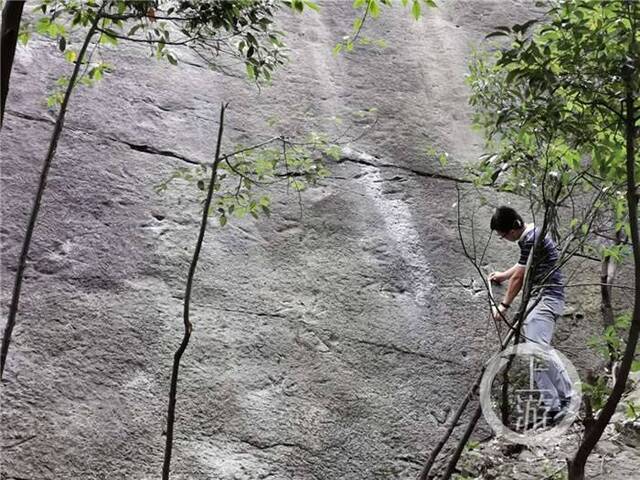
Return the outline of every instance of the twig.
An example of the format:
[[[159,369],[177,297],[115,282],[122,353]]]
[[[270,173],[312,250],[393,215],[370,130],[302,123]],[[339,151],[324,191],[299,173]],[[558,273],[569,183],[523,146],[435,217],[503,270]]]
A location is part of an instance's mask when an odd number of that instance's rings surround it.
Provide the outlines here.
[[[218,166],[221,160],[220,153],[226,104],[221,104],[220,117],[216,149],[207,195],[204,205],[201,223],[198,237],[189,270],[185,292],[183,313],[184,333],[182,341],[174,356],[170,388],[167,421],[167,429],[162,476],[162,480],[169,480],[170,466],[173,443],[173,432],[174,428],[177,386],[180,361],[183,354],[188,345],[192,329],[190,318],[190,306],[192,287],[196,269],[206,230],[208,217],[217,175]]]
[[[371,1],[367,1],[366,9],[365,9],[364,13],[361,18],[361,23],[360,21],[359,27],[353,36],[351,42],[355,43],[359,36],[366,20],[372,3]]]

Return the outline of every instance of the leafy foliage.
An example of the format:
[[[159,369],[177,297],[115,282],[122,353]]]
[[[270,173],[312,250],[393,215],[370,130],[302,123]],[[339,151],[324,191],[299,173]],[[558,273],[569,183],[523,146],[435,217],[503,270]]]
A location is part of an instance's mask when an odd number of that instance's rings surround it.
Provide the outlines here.
[[[333,52],[336,55],[344,51],[351,52],[356,45],[374,45],[381,48],[387,47],[384,39],[372,39],[361,34],[366,21],[370,18],[376,19],[380,17],[381,12],[383,8],[388,8],[394,6],[394,0],[353,0],[353,7],[360,11],[360,15],[355,18],[353,22],[351,34],[344,36],[342,40],[335,45]],[[434,0],[400,0],[401,7],[410,7],[411,14],[415,20],[419,20],[423,13],[423,7],[436,8],[436,4]]]
[[[482,157],[475,171],[478,183],[527,196],[535,206],[547,204],[557,194],[557,208],[575,206],[574,199],[592,193],[598,196],[593,206],[601,211],[609,230],[629,234],[628,214],[625,196],[625,150],[623,101],[626,81],[636,90],[640,85],[640,76],[636,73],[640,64],[638,50],[632,48],[630,23],[640,21],[639,9],[622,0],[603,2],[591,0],[578,0],[570,2],[555,2],[544,21],[535,19],[513,27],[498,27],[487,37],[495,39],[489,48],[476,54],[470,66],[468,82],[472,90],[471,104],[475,107],[474,124],[487,135],[487,154]],[[625,246],[598,248],[595,252],[621,260],[627,250]],[[585,225],[581,234],[586,236],[596,228]]]
[[[634,422],[640,420],[640,402],[626,402],[625,414],[628,419]]]
[[[270,197],[264,193],[266,188],[277,183],[284,183],[296,193],[304,190],[329,174],[324,162],[324,157],[334,158],[340,147],[329,142],[326,136],[313,133],[302,143],[294,143],[282,137],[278,137],[257,148],[237,145],[235,152],[224,156],[214,189],[215,195],[209,214],[217,216],[221,226],[225,226],[230,218],[242,218],[247,215],[257,218],[261,215],[270,215]],[[171,182],[179,179],[194,185],[203,192],[210,173],[210,165],[203,165],[190,168],[179,168],[172,175],[157,185],[154,189],[159,193],[165,191]]]
[[[626,347],[625,338],[631,323],[631,312],[626,312],[616,318],[614,324],[606,327],[601,335],[590,338],[587,344],[593,348],[605,359],[613,361],[619,361],[622,357],[624,351]],[[632,371],[640,371],[640,360],[635,360],[632,366]]]
[[[477,125],[487,130],[500,159],[514,169],[523,163],[534,161],[530,156],[538,153],[536,140],[551,128],[560,130],[548,146],[555,150],[553,166],[576,171],[583,169],[604,182],[616,185],[625,173],[620,104],[623,94],[623,78],[630,61],[637,62],[637,56],[631,59],[627,50],[630,16],[639,21],[637,10],[628,11],[621,1],[603,2],[582,0],[575,2],[562,2],[550,12],[551,23],[543,24],[532,21],[512,29],[500,26],[491,36],[505,36],[511,43],[507,48],[500,48],[489,54],[479,54],[471,66],[469,81],[473,91],[472,103],[477,109],[475,120]],[[533,26],[538,26],[533,33],[527,33]],[[497,133],[507,138],[497,139]],[[636,88],[639,79],[635,75]]]
[[[223,68],[231,59],[244,63],[249,78],[253,80],[269,80],[273,71],[286,61],[286,49],[283,41],[284,33],[274,28],[274,17],[280,7],[287,4],[297,11],[302,7],[317,8],[311,1],[289,2],[279,2],[275,0],[241,0],[232,2],[221,0],[151,0],[131,2],[123,0],[91,1],[65,0],[42,0],[34,10],[41,15],[21,35],[21,40],[26,43],[32,31],[56,39],[61,51],[66,51],[72,41],[71,31],[90,25],[95,18],[99,18],[99,45],[116,45],[120,40],[147,44],[152,54],[176,65],[179,57],[177,51],[180,47],[191,49],[213,68]],[[72,61],[76,61],[72,54],[65,57]]]
[[[611,388],[609,385],[605,376],[599,376],[591,383],[586,383],[582,384],[583,396],[588,397],[594,411],[600,410],[604,405],[611,392]]]

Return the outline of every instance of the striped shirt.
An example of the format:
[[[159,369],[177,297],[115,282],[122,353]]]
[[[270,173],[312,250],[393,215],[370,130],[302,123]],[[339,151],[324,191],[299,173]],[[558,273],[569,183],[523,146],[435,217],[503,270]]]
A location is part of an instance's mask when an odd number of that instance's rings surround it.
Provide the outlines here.
[[[559,257],[558,249],[552,239],[547,235],[541,245],[540,248],[539,258],[533,258],[531,266],[533,270],[533,291],[538,292],[541,288],[544,295],[560,299],[564,299],[564,277],[559,269],[553,270]],[[537,238],[540,233],[540,229],[529,226],[524,232],[518,242],[521,254],[518,264],[526,266],[528,258]]]

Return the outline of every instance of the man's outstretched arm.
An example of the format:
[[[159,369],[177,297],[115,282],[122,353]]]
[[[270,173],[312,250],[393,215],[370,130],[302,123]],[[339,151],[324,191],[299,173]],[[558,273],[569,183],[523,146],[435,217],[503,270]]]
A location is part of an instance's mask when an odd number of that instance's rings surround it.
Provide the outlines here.
[[[522,267],[522,265],[516,264],[504,272],[492,272],[488,277],[490,281],[500,284],[506,280],[509,280],[519,267]]]
[[[526,268],[524,265],[517,264],[506,272],[510,272],[509,282],[503,300],[494,311],[494,317],[496,320],[500,320],[505,312],[511,305],[519,293],[523,285]]]
[[[505,295],[503,299],[503,303],[510,306],[513,301],[519,293],[523,285],[526,268],[525,266],[518,264],[511,268],[513,271],[509,279],[509,281]]]

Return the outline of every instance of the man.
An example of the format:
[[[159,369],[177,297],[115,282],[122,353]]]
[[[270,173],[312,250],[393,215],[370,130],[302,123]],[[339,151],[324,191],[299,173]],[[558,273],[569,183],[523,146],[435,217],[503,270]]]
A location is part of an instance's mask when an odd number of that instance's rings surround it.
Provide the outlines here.
[[[532,299],[540,294],[540,300],[525,319],[522,331],[525,341],[535,343],[545,349],[550,349],[556,319],[563,313],[565,301],[563,275],[555,266],[559,256],[556,246],[550,237],[545,237],[541,243],[539,251],[532,260],[530,268],[533,282]],[[491,219],[490,227],[500,238],[517,243],[520,248],[520,257],[517,263],[506,271],[490,273],[489,280],[499,284],[508,280],[508,285],[502,301],[493,311],[493,315],[496,320],[501,320],[522,288],[527,262],[540,231],[531,224],[525,225],[523,219],[513,208],[502,206],[496,209]],[[546,370],[536,371],[535,380],[537,388],[543,392],[542,400],[553,422],[558,421],[566,412],[566,408],[570,402],[572,391],[571,382],[562,364],[557,356],[553,356]]]

